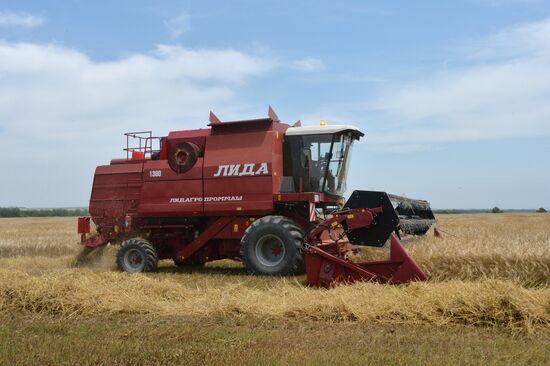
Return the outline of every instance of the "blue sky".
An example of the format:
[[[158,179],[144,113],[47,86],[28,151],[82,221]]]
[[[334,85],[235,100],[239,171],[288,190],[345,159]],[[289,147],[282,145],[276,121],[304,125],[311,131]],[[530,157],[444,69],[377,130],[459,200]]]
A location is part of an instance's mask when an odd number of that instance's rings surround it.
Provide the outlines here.
[[[91,1],[0,1],[0,150],[5,158],[0,161],[0,206],[54,207],[87,205],[94,167],[122,154],[123,132],[150,128],[160,136],[172,130],[204,127],[210,108],[223,120],[265,116],[270,103],[284,121],[317,124],[319,120],[358,125],[367,135],[355,148],[348,185],[351,189],[376,189],[430,200],[435,208],[527,208],[550,207],[550,2],[533,0],[389,1]]]

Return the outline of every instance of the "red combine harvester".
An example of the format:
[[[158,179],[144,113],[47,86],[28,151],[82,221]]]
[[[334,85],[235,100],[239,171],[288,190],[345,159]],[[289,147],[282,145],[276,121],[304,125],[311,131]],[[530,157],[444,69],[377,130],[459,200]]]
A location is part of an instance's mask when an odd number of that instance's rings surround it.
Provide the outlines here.
[[[289,275],[307,272],[307,283],[312,286],[329,286],[335,283],[367,280],[385,283],[400,283],[425,279],[425,275],[400,244],[399,237],[406,234],[425,234],[435,220],[428,202],[370,191],[354,191],[348,201],[344,202],[346,179],[352,145],[364,135],[356,127],[344,125],[301,126],[300,121],[292,126],[282,123],[270,107],[268,118],[227,122],[221,122],[211,111],[209,128],[172,132],[161,138],[153,137],[150,132],[127,133],[126,159],[113,159],[110,164],[96,167],[89,209],[91,217],[78,218],[78,228],[82,245],[91,249],[109,243],[121,245],[117,255],[117,265],[123,272],[155,272],[159,259],[173,259],[177,265],[199,264],[225,258],[242,260],[248,273],[259,275]],[[355,263],[349,258],[357,246],[382,246],[391,238],[391,252],[389,261]],[[90,218],[96,224],[97,235],[90,235]]]

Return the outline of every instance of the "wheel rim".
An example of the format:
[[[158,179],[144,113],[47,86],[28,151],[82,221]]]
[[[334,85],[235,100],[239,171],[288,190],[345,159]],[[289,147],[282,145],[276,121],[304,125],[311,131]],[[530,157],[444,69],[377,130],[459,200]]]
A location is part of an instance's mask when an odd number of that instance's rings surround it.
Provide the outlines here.
[[[137,249],[131,249],[125,252],[123,260],[124,260],[125,271],[129,272],[142,272],[145,265],[145,259],[142,252]]]
[[[268,234],[261,237],[257,242],[255,247],[255,251],[256,257],[261,264],[265,266],[270,267],[277,266],[283,259],[285,255],[285,248],[284,244],[280,238],[272,234]]]

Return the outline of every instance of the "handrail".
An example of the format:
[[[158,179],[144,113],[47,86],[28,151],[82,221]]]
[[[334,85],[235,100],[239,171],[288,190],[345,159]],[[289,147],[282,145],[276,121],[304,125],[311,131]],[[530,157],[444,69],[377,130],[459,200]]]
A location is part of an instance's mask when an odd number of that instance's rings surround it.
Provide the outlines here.
[[[137,132],[128,132],[124,134],[126,137],[126,148],[122,149],[126,152],[126,156],[127,160],[134,158],[136,152],[141,153],[141,159],[150,158],[155,153],[160,153],[160,143],[161,137],[152,136],[152,131],[139,131]],[[158,149],[153,147],[155,141],[158,141],[157,145]]]

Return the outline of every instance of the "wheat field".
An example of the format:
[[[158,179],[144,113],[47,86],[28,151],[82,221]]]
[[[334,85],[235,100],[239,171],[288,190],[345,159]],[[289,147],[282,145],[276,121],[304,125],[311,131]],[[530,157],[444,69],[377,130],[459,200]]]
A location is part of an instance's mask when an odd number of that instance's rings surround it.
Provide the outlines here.
[[[33,317],[55,317],[66,319],[112,314],[145,314],[163,316],[189,316],[215,319],[294,320],[391,324],[433,325],[440,326],[459,324],[475,327],[488,327],[531,333],[550,326],[550,214],[508,214],[442,215],[438,217],[440,227],[446,234],[442,240],[429,235],[405,245],[429,276],[428,282],[399,286],[359,283],[326,290],[304,287],[304,276],[277,278],[247,276],[239,263],[228,261],[212,262],[202,269],[179,269],[170,261],[161,261],[159,273],[130,275],[116,271],[113,260],[117,248],[107,247],[85,268],[73,268],[71,264],[79,250],[75,218],[34,218],[0,219],[0,314],[20,314]],[[368,250],[362,255],[377,256],[388,254],[381,250]]]

